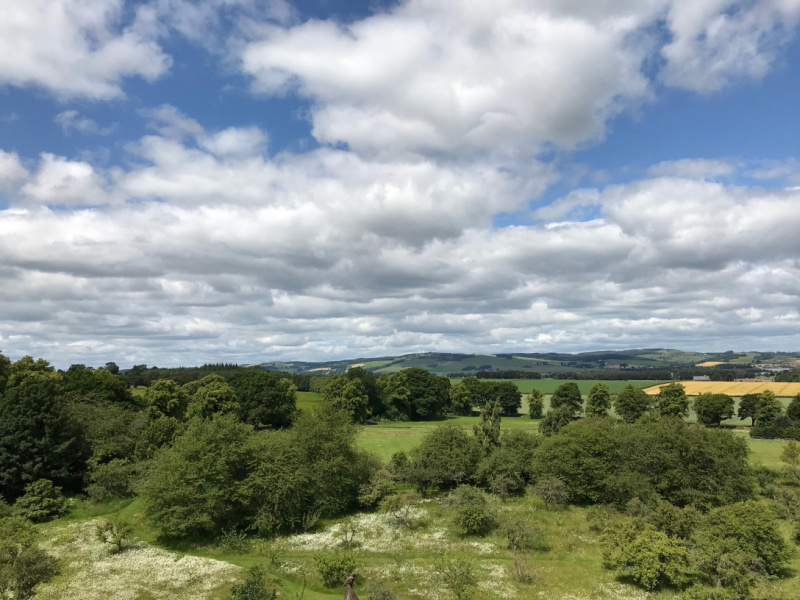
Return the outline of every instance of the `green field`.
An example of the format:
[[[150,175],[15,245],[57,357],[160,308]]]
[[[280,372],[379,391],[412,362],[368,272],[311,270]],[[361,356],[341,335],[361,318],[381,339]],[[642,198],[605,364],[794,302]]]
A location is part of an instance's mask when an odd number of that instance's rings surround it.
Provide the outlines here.
[[[311,410],[321,402],[322,402],[322,395],[314,392],[297,392],[297,408],[307,410]]]
[[[629,384],[639,388],[646,388],[666,382],[659,380],[629,380],[615,381],[593,380],[574,381],[583,395],[587,395],[592,387],[597,384],[606,384],[612,394],[618,394]],[[512,380],[523,394],[529,394],[532,388],[537,388],[546,394],[552,394],[560,385],[571,382],[567,380],[553,379],[548,378],[544,379],[530,379]],[[481,381],[492,381],[499,382],[508,380],[487,379]],[[458,383],[461,379],[451,379],[453,384]]]

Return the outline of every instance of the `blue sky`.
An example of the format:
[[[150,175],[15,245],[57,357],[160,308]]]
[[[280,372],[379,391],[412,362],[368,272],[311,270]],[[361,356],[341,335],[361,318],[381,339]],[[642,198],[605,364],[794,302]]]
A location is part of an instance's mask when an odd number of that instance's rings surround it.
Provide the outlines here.
[[[176,365],[209,361],[312,360],[435,350],[474,352],[540,351],[663,346],[717,350],[800,350],[800,109],[800,0],[605,0],[599,3],[505,0],[496,3],[411,0],[399,3],[265,0],[0,1],[7,18],[0,25],[0,309],[0,351],[14,358],[31,353],[65,366],[73,362]]]

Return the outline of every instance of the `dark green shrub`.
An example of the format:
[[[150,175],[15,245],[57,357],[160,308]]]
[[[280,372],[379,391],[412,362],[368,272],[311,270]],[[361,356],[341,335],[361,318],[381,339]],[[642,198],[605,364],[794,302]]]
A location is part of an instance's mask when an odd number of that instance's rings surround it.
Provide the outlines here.
[[[411,451],[411,459],[407,471],[407,478],[423,492],[433,486],[441,489],[455,486],[471,480],[475,474],[479,462],[483,454],[479,444],[475,437],[467,434],[457,424],[449,423],[435,428],[424,437],[420,445]]]
[[[39,523],[62,514],[65,504],[65,499],[61,492],[61,488],[54,486],[52,481],[41,479],[26,486],[24,495],[18,499],[14,506],[14,511],[21,516],[34,522]]]
[[[539,424],[539,433],[547,437],[553,436],[576,419],[576,414],[574,409],[569,405],[562,405],[557,408],[552,408],[547,412],[542,420]]]
[[[37,534],[30,522],[20,517],[9,517],[0,520],[0,598],[9,594],[16,600],[26,600],[34,596],[34,590],[36,586],[57,574],[57,563],[55,559],[37,547]]]
[[[742,555],[758,559],[761,563],[765,572],[771,575],[777,574],[784,568],[793,554],[780,533],[778,518],[769,510],[765,510],[764,505],[754,501],[733,504],[712,510],[701,522],[695,535],[696,548],[701,557],[700,568],[715,584],[720,563],[729,555]]]
[[[683,539],[690,539],[700,520],[701,516],[697,510],[691,507],[678,508],[665,501],[660,501],[646,516],[646,521],[653,525],[656,529],[671,537]]]

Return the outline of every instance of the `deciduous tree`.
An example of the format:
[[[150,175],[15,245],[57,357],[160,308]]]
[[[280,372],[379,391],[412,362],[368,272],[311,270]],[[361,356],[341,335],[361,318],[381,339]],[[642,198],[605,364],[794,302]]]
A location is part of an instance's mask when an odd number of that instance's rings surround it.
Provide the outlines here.
[[[662,416],[667,417],[684,418],[688,416],[689,410],[689,400],[685,392],[684,386],[677,382],[675,382],[661,387],[657,400],[656,405],[659,412]]]
[[[587,399],[585,411],[588,417],[599,417],[608,416],[608,412],[611,407],[611,395],[607,384],[598,383],[591,388]]]

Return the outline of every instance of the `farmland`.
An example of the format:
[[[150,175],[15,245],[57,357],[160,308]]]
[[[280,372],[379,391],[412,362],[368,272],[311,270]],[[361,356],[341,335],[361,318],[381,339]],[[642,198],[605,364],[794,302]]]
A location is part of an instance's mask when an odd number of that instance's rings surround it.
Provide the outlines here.
[[[681,383],[684,387],[687,395],[694,396],[705,393],[716,393],[727,394],[731,396],[740,396],[750,393],[760,393],[766,390],[771,390],[777,397],[790,397],[800,394],[800,383],[794,382],[787,383],[775,382],[719,382],[697,381],[682,381]],[[661,391],[658,385],[645,388],[645,392],[651,395],[656,395]]]

